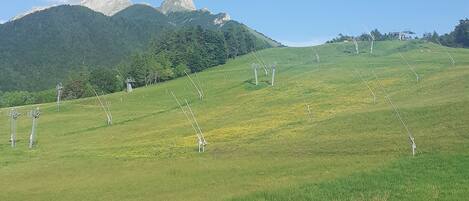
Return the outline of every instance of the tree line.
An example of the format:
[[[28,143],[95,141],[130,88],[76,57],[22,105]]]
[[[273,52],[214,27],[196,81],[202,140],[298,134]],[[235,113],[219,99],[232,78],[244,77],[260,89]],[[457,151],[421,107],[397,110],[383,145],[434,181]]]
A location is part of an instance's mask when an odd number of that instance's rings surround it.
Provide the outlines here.
[[[439,44],[446,45],[444,46],[452,47],[469,48],[469,19],[465,18],[467,19],[460,20],[459,23],[452,32],[446,34],[440,35],[435,31],[436,32],[430,33],[425,33],[422,38],[422,39]]]
[[[412,39],[412,35],[416,34],[414,33],[416,32],[410,31],[392,32],[386,33],[382,33],[377,29],[375,29],[368,33],[362,33],[361,35],[355,36],[340,34],[335,38],[326,42],[327,43],[336,43],[340,42],[357,40],[358,41],[369,41],[373,39],[372,36],[373,36],[375,41],[387,41],[403,39]]]
[[[228,59],[234,58],[238,56],[246,54],[252,51],[269,47],[267,43],[256,37],[248,30],[242,26],[231,26],[223,30],[213,30],[205,29],[200,26],[186,27],[175,30],[168,31],[161,37],[152,41],[148,50],[136,54],[130,55],[128,59],[114,67],[110,68],[82,66],[70,74],[63,84],[63,89],[62,98],[66,100],[83,98],[93,96],[95,90],[101,93],[111,93],[122,91],[126,85],[125,81],[129,78],[135,81],[132,87],[141,87],[167,81],[178,77],[185,76],[185,73],[190,73],[197,72],[226,63]],[[56,89],[45,90],[47,91],[35,92],[17,91],[0,93],[0,107],[7,107],[48,102],[53,102],[56,98]]]
[[[340,42],[357,40],[358,41],[368,41],[372,40],[372,35],[375,41],[386,41],[404,39],[411,39],[422,40],[439,44],[450,47],[469,48],[469,19],[465,18],[467,19],[460,20],[458,25],[456,25],[453,31],[446,34],[440,35],[435,31],[432,33],[424,33],[421,37],[415,36],[415,32],[409,31],[396,32],[382,33],[377,29],[372,30],[370,33],[364,33],[358,36],[352,36],[348,35],[340,34],[335,38],[326,42],[327,43],[335,43]],[[403,36],[405,38],[399,38]]]

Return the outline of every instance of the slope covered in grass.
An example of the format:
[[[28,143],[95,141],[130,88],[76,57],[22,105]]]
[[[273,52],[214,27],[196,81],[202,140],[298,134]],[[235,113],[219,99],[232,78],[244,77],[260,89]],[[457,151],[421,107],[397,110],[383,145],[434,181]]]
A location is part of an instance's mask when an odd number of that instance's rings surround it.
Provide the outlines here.
[[[251,63],[256,62],[254,55],[247,55],[197,75],[206,96],[203,101],[197,99],[197,92],[186,77],[152,87],[137,89],[132,94],[118,93],[104,97],[110,103],[115,125],[106,127],[104,114],[95,98],[64,102],[59,113],[54,104],[41,105],[42,113],[38,130],[38,146],[33,150],[27,150],[28,135],[31,124],[26,112],[34,106],[19,108],[23,115],[19,122],[17,149],[11,149],[9,143],[7,108],[3,109],[0,118],[0,193],[0,200],[271,200],[430,200],[461,200],[468,196],[466,171],[469,136],[469,57],[466,49],[447,49],[433,44],[410,42],[377,42],[374,55],[366,54],[369,43],[360,43],[362,55],[354,55],[353,45],[349,43],[330,44],[317,47],[322,62],[316,64],[312,48],[278,48],[261,51],[257,54],[268,63],[277,62],[276,86],[269,86],[270,78],[260,73],[260,86],[254,86]],[[196,137],[191,127],[171,96],[170,91],[190,102],[208,141],[207,153],[197,154]],[[384,98],[385,94],[374,77],[373,71],[378,75],[394,103],[400,107],[401,113],[415,136],[418,148],[417,157],[411,157],[407,134]],[[365,84],[358,78],[358,71],[378,95],[376,105]],[[415,76],[402,60],[398,52],[406,58],[422,79],[417,84]],[[448,50],[458,63],[453,67],[445,50]]]

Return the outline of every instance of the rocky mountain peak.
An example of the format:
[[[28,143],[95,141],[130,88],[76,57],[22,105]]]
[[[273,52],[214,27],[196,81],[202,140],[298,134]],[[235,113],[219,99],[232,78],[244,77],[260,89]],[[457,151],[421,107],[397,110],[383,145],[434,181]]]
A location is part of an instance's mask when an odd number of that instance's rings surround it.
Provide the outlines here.
[[[111,16],[120,11],[132,5],[132,2],[129,0],[82,0],[80,4],[81,5],[89,8],[98,12],[100,12],[106,15]]]
[[[160,8],[161,11],[166,14],[168,13],[175,12],[191,11],[195,11],[196,9],[195,5],[193,1],[194,0],[165,0],[162,4]]]

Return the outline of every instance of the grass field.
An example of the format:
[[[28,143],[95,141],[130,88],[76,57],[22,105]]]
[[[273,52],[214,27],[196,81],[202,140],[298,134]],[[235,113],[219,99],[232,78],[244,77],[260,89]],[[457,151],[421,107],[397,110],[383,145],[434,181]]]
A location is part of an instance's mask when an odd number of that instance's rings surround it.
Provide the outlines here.
[[[187,77],[150,87],[137,89],[132,94],[120,93],[104,96],[110,103],[115,125],[107,126],[105,115],[95,98],[64,102],[59,113],[54,104],[40,105],[42,112],[39,122],[37,147],[31,151],[27,147],[31,121],[26,114],[33,106],[26,106],[19,109],[23,114],[18,123],[18,148],[12,149],[9,144],[8,108],[2,109],[0,119],[0,201],[19,200],[217,200],[392,200],[466,200],[469,195],[469,59],[469,50],[444,48],[435,44],[414,42],[377,42],[374,55],[367,54],[369,43],[360,43],[361,54],[356,56],[351,43],[331,44],[316,47],[321,57],[321,63],[316,63],[312,48],[277,48],[260,51],[259,55],[268,63],[278,62],[276,86],[269,86],[270,77],[265,77],[260,70],[260,86],[254,86],[251,65],[255,60],[252,55],[243,56],[226,64],[197,74],[207,97],[202,101],[197,99],[197,94]],[[170,91],[190,101],[209,144],[206,153],[197,153],[196,137],[191,127],[171,96]],[[384,98],[385,94],[374,77],[373,71],[378,75],[394,103],[400,107],[401,113],[416,138],[418,154],[413,158],[405,130]],[[421,78],[418,83],[414,74],[400,58],[399,52],[407,59]],[[367,87],[360,79],[357,72],[367,80],[377,96],[376,104]],[[454,57],[457,63],[453,67],[446,51]]]

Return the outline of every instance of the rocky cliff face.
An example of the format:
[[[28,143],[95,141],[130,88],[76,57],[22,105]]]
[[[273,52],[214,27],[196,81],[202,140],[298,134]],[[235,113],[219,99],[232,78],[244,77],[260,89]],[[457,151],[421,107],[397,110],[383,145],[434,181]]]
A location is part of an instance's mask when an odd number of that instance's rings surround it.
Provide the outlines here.
[[[80,4],[81,5],[89,8],[98,12],[100,12],[106,15],[111,16],[120,11],[132,5],[132,2],[129,0],[82,0]]]
[[[166,14],[171,12],[175,12],[192,11],[196,10],[193,0],[165,0],[162,4],[160,8],[161,11]]]
[[[129,0],[70,0],[66,3],[73,5],[79,5],[87,7],[95,11],[100,12],[108,16],[111,16],[134,4]],[[172,12],[176,12],[195,11],[196,9],[195,5],[193,0],[164,0],[160,8],[158,8],[162,13],[167,14]],[[27,15],[53,7],[58,5],[52,5],[45,7],[36,7],[28,12],[22,13],[12,19],[11,21],[22,18]],[[221,19],[213,23],[222,24],[225,20],[225,19]]]
[[[231,20],[231,17],[226,13],[222,13],[221,12],[220,17],[216,18],[213,23],[216,25],[222,26],[223,25],[227,22]]]
[[[65,2],[68,4],[73,5],[79,5],[87,7],[97,12],[100,12],[108,16],[111,16],[124,9],[132,5],[132,2],[129,0],[70,0]],[[11,19],[10,21],[13,21],[21,18],[27,15],[31,14],[48,9],[59,5],[55,4],[54,5],[42,7],[34,7],[33,9],[26,12],[20,14]]]

